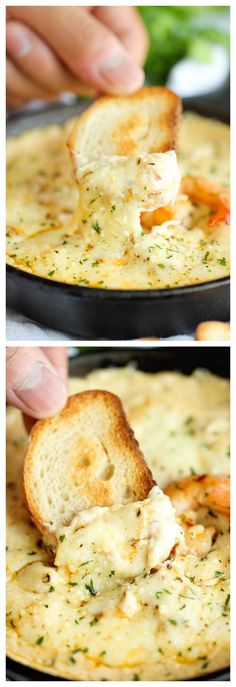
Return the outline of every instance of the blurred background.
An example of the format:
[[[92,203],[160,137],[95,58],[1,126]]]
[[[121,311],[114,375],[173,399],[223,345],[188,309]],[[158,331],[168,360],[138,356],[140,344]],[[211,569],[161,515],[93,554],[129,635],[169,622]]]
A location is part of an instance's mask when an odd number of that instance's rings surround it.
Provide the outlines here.
[[[177,6],[139,6],[138,8],[148,30],[150,38],[150,48],[145,68],[147,81],[150,84],[168,85],[182,97],[188,97],[206,94],[214,91],[228,81],[229,73],[230,11],[229,7]]]

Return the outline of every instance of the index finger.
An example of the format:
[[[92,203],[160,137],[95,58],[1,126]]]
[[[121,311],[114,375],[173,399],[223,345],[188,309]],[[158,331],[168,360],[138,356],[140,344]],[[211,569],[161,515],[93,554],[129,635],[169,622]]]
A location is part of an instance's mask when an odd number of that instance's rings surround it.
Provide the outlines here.
[[[93,14],[118,37],[120,41],[137,63],[138,64],[143,65],[146,57],[149,45],[149,38],[148,33],[140,15],[134,7],[120,7],[109,6],[105,7],[97,7],[93,9]]]

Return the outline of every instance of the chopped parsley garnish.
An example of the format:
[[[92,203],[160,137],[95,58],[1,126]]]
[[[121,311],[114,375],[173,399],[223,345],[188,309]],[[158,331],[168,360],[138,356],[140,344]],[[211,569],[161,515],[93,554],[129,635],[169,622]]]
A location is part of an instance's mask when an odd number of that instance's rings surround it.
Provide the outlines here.
[[[73,586],[78,586],[78,583],[76,582],[68,582],[68,586],[75,587]]]
[[[96,231],[96,233],[100,234],[101,232],[101,228],[97,220],[92,224],[92,228]]]
[[[89,592],[92,596],[96,596],[97,593],[94,588],[93,581],[94,580],[90,579],[90,582],[85,584],[85,587]]]
[[[37,645],[41,645],[42,644],[44,640],[44,636],[40,636],[37,640],[36,643]]]
[[[63,542],[65,538],[65,533],[64,535],[60,535],[59,537],[59,541],[62,542]]]
[[[136,673],[134,673],[133,677],[133,681],[140,681],[140,676]]]
[[[222,258],[217,260],[218,263],[222,266],[226,266],[226,258],[224,257]]]
[[[174,619],[169,619],[169,622],[173,625],[177,625],[177,621]]]
[[[207,660],[202,666],[202,669],[206,669],[208,667],[209,663]]]
[[[84,647],[86,648],[77,648],[72,651],[72,654],[75,654],[79,652],[83,653],[87,653],[88,651],[88,647]]]
[[[228,594],[226,598],[225,604],[224,605],[225,609],[229,606],[230,600],[230,594]]]
[[[55,271],[56,270],[52,270],[48,272],[48,276],[50,277],[53,276],[53,275]]]
[[[55,587],[54,586],[50,586],[49,591],[50,592],[54,592],[55,591]]]
[[[75,664],[76,662],[76,658],[75,660],[74,656],[70,656],[69,659],[71,663]]]
[[[89,561],[86,561],[82,563],[78,566],[78,568],[82,567],[92,562],[92,560],[87,560]]]

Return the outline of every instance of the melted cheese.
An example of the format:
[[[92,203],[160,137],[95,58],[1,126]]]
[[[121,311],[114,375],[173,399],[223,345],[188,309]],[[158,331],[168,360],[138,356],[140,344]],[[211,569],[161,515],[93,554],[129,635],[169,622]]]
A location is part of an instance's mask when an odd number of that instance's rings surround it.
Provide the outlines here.
[[[179,190],[180,180],[180,173],[177,163],[176,154],[173,150],[158,154],[141,154],[137,157],[110,156],[103,156],[97,160],[90,162],[77,155],[75,175],[79,190],[79,200],[76,214],[75,227],[80,229],[80,237],[84,237],[87,243],[94,241],[94,231],[114,247],[118,247],[113,256],[121,256],[123,252],[124,236],[128,252],[134,252],[135,242],[142,232],[140,217],[141,211],[151,211],[175,201]]]
[[[26,510],[22,485],[22,467],[27,438],[18,410],[8,409],[7,515],[7,552],[8,574],[7,599],[7,640],[8,654],[17,660],[60,677],[73,680],[181,680],[195,677],[227,666],[229,659],[229,545],[228,518],[202,508],[196,512],[189,530],[189,541],[194,542],[197,536],[213,530],[215,535],[204,555],[198,555],[190,548],[184,550],[181,544],[170,550],[173,540],[173,514],[169,502],[154,488],[150,498],[140,504],[132,504],[123,508],[99,509],[81,514],[77,522],[62,531],[58,549],[61,562],[54,566],[51,554],[43,547],[39,533],[30,521]],[[194,425],[190,439],[199,448],[206,437],[212,448],[208,455],[208,472],[228,474],[228,430],[226,423],[228,412],[228,382],[205,372],[199,372],[189,377],[175,373],[147,374],[128,368],[99,370],[82,379],[71,381],[71,391],[95,387],[116,391],[122,397],[134,428],[139,425],[143,443],[149,446],[148,461],[157,480],[164,454],[165,481],[176,479],[180,465],[186,475],[190,470],[188,454],[192,444],[186,443],[186,418],[192,414]],[[197,450],[191,452],[192,470],[203,471]],[[149,545],[153,538],[155,560],[159,567],[150,570]],[[135,576],[129,577],[132,536],[134,541]],[[177,430],[178,438],[173,458],[173,444],[169,444],[169,431]],[[180,518],[178,526],[186,531],[186,521]],[[170,537],[168,547],[163,551],[164,536]],[[66,532],[71,538],[70,547],[66,538]],[[143,559],[137,555],[139,548],[143,553]],[[154,462],[154,452],[159,458]],[[165,529],[169,517],[170,526]],[[137,517],[139,506],[142,513]],[[93,560],[86,558],[92,554]]]
[[[96,165],[78,160],[80,171],[78,179],[80,195],[78,200],[78,187],[73,182],[65,142],[65,129],[55,126],[44,130],[30,132],[8,142],[7,209],[7,262],[24,270],[58,281],[94,287],[129,289],[165,288],[203,282],[229,275],[229,227],[223,222],[209,230],[208,223],[210,210],[207,205],[191,203],[186,198],[180,202],[181,210],[173,220],[155,227],[149,233],[140,229],[140,212],[174,200],[178,188],[179,176],[174,153],[142,155],[138,158],[105,158]],[[188,114],[183,116],[179,139],[178,162],[181,173],[204,176],[225,187],[229,186],[229,127],[221,123]],[[157,179],[158,170],[162,179]]]
[[[112,569],[111,580],[115,575],[122,579],[133,578],[157,568],[163,561],[167,559],[173,547],[181,540],[182,532],[175,518],[175,512],[170,501],[156,485],[145,500],[123,506],[114,506],[110,508],[93,508],[88,511],[83,511],[74,518],[70,526],[63,528],[58,534],[59,541],[55,561],[55,566],[66,568],[77,577],[77,570],[80,582],[82,573],[85,579],[93,572],[93,581],[95,571],[95,586],[100,592],[104,585],[104,574],[107,580]]]

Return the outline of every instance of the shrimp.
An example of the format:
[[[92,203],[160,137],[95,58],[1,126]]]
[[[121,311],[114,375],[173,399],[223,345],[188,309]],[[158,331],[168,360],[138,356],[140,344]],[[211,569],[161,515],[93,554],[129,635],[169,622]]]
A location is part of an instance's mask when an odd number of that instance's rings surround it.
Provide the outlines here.
[[[224,476],[205,475],[201,476],[190,476],[169,485],[165,490],[165,494],[169,496],[178,516],[189,510],[197,510],[199,507],[204,506],[223,514],[229,516],[230,512],[230,479]]]
[[[191,206],[190,201],[208,205],[211,209],[212,213],[208,221],[208,226],[211,228],[223,221],[229,224],[230,210],[230,199],[228,190],[215,184],[206,178],[201,177],[186,176],[182,178],[180,190],[181,194],[173,205],[169,205],[150,212],[143,212],[141,215],[141,222],[145,229],[151,230],[152,226],[159,225],[166,221],[177,220],[184,221],[191,210]]]
[[[185,194],[194,202],[205,203],[211,208],[212,212],[208,222],[208,227],[213,227],[218,223],[223,221],[229,224],[230,210],[230,198],[228,190],[215,184],[211,181],[203,177],[184,176],[182,180],[181,185],[181,192]]]
[[[188,198],[184,195],[179,195],[174,205],[169,205],[157,209],[152,212],[141,212],[141,221],[142,227],[146,230],[150,230],[154,226],[158,226],[168,221],[175,220],[185,223],[187,217],[189,217],[192,210],[192,205]]]
[[[229,516],[230,512],[230,481],[228,477],[224,477],[209,475],[191,476],[169,485],[165,490],[165,494],[169,496],[183,527],[185,536],[185,544],[187,551],[200,557],[206,556],[211,549],[217,535],[217,528],[204,524],[204,518],[202,524],[199,520],[197,512],[201,506],[208,508],[210,512],[215,511],[224,516]]]

